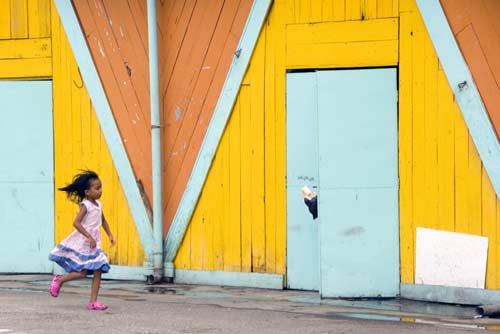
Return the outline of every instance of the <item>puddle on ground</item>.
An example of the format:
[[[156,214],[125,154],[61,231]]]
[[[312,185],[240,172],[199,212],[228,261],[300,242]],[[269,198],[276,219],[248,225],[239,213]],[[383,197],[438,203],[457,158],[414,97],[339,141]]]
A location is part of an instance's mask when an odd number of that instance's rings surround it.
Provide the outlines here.
[[[29,288],[12,288],[0,287],[0,291],[5,291],[10,292],[14,291],[15,292],[29,292],[42,293],[46,294],[48,290],[35,289]]]
[[[157,294],[177,294],[177,290],[169,288],[163,287],[159,287],[149,286],[144,288],[145,291],[150,293]]]

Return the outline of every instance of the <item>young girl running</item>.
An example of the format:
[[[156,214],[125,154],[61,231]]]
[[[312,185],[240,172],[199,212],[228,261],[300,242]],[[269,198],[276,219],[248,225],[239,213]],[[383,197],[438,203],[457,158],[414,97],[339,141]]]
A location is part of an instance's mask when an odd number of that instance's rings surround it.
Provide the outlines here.
[[[74,231],[50,252],[49,260],[54,261],[68,273],[64,276],[55,275],[49,288],[50,294],[54,297],[58,296],[61,288],[65,282],[86,277],[93,274],[93,278],[90,299],[86,309],[93,310],[104,310],[108,307],[97,300],[100,285],[101,274],[109,271],[110,267],[106,256],[103,252],[101,246],[100,228],[101,223],[112,245],[116,242],[103,215],[101,205],[98,200],[102,194],[101,181],[95,172],[88,170],[74,176],[71,184],[58,189],[67,193],[68,199],[79,204],[79,210],[73,224],[76,230]]]

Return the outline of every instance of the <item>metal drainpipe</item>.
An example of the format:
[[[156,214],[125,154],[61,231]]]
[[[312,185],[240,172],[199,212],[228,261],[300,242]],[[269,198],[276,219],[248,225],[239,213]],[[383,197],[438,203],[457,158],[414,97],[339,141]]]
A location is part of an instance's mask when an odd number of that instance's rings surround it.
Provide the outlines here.
[[[162,183],[161,172],[162,168],[161,157],[161,139],[159,93],[158,62],[157,33],[156,6],[156,0],[147,0],[148,29],[149,61],[150,91],[151,119],[152,153],[152,175],[153,205],[153,232],[154,236],[153,265],[153,276],[154,282],[158,282],[162,280],[163,274],[163,235],[162,212]]]

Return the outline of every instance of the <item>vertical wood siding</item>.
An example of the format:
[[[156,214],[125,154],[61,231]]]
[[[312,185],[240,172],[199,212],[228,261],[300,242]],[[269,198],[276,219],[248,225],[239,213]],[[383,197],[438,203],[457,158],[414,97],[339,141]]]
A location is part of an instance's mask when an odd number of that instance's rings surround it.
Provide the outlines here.
[[[84,85],[68,41],[54,6],[52,12],[53,70],[54,122],[55,183],[56,188],[71,182],[73,176],[81,169],[92,169],[98,173],[103,183],[103,196],[101,200],[103,205],[104,213],[117,242],[116,246],[110,247],[107,238],[103,232],[103,247],[112,264],[123,265],[143,265],[144,255],[127,202],[106,143],[86,89]],[[78,206],[68,201],[64,193],[56,190],[55,197],[55,220],[56,242],[60,241],[74,229],[72,225]]]
[[[291,25],[303,24],[306,30],[309,22],[354,21],[369,16],[373,18],[398,17],[398,3],[391,1],[301,1],[275,1],[261,34],[234,108],[192,219],[175,261],[175,267],[181,269],[196,269],[275,273],[286,274],[286,200],[285,177],[286,150],[285,76],[287,67],[296,67],[294,58],[287,54],[289,40],[287,32]],[[316,67],[333,67],[336,62],[344,67],[354,65],[350,59],[333,57]],[[397,46],[396,42],[396,58],[387,55],[385,62],[397,64]],[[314,69],[315,64],[309,61],[303,66]]]
[[[210,119],[251,6],[252,0],[223,1],[219,0],[201,1],[179,0],[157,1],[161,107],[162,111],[163,185],[164,234],[166,234],[176,211],[199,150]],[[106,0],[73,0],[97,68],[123,139],[136,176],[143,182],[147,195],[151,199],[151,171],[148,61],[146,1],[130,0],[122,2]]]
[[[442,5],[454,34],[464,57],[472,74],[494,127],[498,136],[500,129],[500,27],[499,21],[500,13],[500,2],[496,0],[482,0],[472,1],[456,0],[452,1],[448,0],[441,0]]]
[[[0,0],[0,78],[4,79],[39,78],[43,79],[48,78],[52,75],[51,50],[50,0]]]
[[[175,1],[171,0],[158,3],[158,14],[161,39],[159,48],[160,74],[160,86],[162,101],[162,122],[164,126],[162,134],[164,172],[163,173],[165,236],[172,221],[192,170],[204,136],[221,90],[250,9],[252,0],[223,1],[219,0],[199,1],[185,0]]]
[[[150,122],[147,29],[146,12],[136,10],[141,0],[120,1],[90,0],[74,0],[73,3],[82,27],[95,64],[98,71],[114,116],[136,177],[142,183],[149,198],[151,198],[151,147]]]
[[[488,260],[486,279],[486,287],[492,289],[500,289],[500,278],[497,273],[499,244],[497,228],[500,216],[500,206],[488,177],[453,96],[445,75],[439,63],[428,34],[413,0],[401,0],[400,9],[400,58],[399,75],[400,79],[399,102],[400,193],[401,259],[401,282],[406,283],[413,283],[415,266],[415,231],[418,226],[485,236],[489,238]]]
[[[488,236],[489,244],[486,286],[492,289],[500,288],[500,278],[497,273],[499,244],[496,227],[500,220],[500,206],[454,98],[417,8],[414,0],[386,1],[377,0],[355,1],[300,1],[284,0],[274,2],[270,15],[259,39],[258,44],[196,209],[175,261],[175,268],[278,273],[286,273],[285,110],[285,73],[287,68],[296,68],[294,60],[304,55],[288,55],[293,38],[286,34],[299,25],[314,22],[342,23],[364,19],[399,17],[399,144],[400,200],[401,277],[402,283],[412,283],[414,279],[415,257],[415,231],[418,226]],[[318,60],[311,61],[316,55],[304,56],[303,68],[326,67],[342,67],[333,56],[322,65]],[[382,66],[377,59],[372,58],[372,66]]]

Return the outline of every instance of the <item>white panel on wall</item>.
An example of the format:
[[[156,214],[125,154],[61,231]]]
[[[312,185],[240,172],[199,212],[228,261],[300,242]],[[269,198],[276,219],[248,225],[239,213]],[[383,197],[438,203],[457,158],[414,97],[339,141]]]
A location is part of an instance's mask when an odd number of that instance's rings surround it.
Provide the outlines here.
[[[484,237],[459,233],[441,231],[424,228],[417,228],[416,245],[416,261],[415,284],[420,284],[475,288],[484,288],[487,258],[488,238]]]

